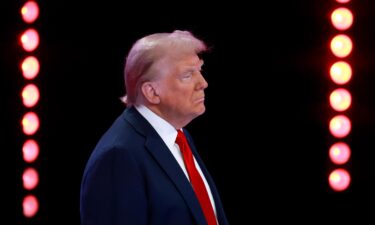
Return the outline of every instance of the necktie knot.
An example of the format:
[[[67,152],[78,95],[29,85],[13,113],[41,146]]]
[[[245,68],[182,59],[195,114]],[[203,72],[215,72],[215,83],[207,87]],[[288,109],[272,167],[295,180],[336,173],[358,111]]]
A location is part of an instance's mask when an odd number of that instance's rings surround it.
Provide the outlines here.
[[[186,167],[187,167],[188,171],[188,173],[191,166],[194,166],[194,161],[193,156],[186,138],[185,134],[180,130],[176,131],[178,132],[175,143],[176,142],[177,143],[183,156],[184,162]],[[189,175],[190,177],[190,172]]]
[[[186,138],[184,134],[181,130],[176,131],[178,132],[177,134],[176,141],[175,141],[179,146],[181,151],[183,151],[183,146],[188,143],[187,142]]]

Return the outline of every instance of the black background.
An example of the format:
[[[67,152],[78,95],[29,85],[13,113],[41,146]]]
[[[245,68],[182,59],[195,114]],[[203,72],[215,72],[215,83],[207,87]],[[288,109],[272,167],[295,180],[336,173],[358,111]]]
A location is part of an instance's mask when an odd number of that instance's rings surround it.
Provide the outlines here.
[[[81,176],[88,157],[100,137],[125,107],[118,99],[125,93],[122,74],[125,56],[133,43],[142,36],[156,32],[169,32],[176,29],[189,30],[212,47],[212,51],[204,55],[204,74],[209,84],[206,94],[207,112],[187,126],[194,139],[201,155],[218,186],[230,224],[252,224],[256,221],[298,222],[303,224],[313,220],[354,218],[374,221],[370,214],[374,209],[374,159],[375,95],[374,89],[375,27],[375,3],[370,0],[354,1],[346,5],[354,11],[355,24],[346,33],[354,38],[354,50],[347,60],[353,67],[353,78],[345,87],[351,91],[353,99],[352,107],[345,113],[352,119],[353,130],[346,139],[352,149],[352,157],[344,167],[352,174],[352,184],[346,192],[336,193],[329,188],[327,178],[330,171],[336,167],[328,160],[329,146],[336,141],[328,132],[328,121],[335,113],[329,106],[328,95],[336,87],[328,76],[329,67],[336,59],[329,51],[329,40],[337,33],[329,22],[330,12],[340,4],[332,0],[246,2],[204,3],[195,1],[167,3],[156,2],[120,3],[113,1],[39,1],[41,15],[33,25],[24,24],[18,11],[24,2],[8,1],[4,5],[1,22],[1,87],[3,91],[2,118],[3,182],[6,212],[2,218],[16,224],[79,224],[79,196]],[[21,148],[25,137],[21,132],[20,119],[27,110],[22,105],[20,93],[26,83],[19,70],[20,61],[27,55],[22,49],[17,38],[28,26],[40,30],[41,42],[35,54],[41,61],[41,70],[34,82],[40,87],[41,99],[35,110],[40,116],[42,126],[34,138],[40,142],[41,154],[33,165],[40,171],[40,185],[33,191],[40,199],[40,211],[34,219],[23,219],[21,201],[26,192],[22,189],[21,171],[27,166],[22,160]]]

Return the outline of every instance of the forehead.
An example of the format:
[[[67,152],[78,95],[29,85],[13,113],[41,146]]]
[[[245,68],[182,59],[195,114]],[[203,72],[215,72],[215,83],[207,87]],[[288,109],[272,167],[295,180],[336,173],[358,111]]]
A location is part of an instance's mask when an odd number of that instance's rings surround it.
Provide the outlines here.
[[[184,55],[181,55],[178,57],[170,55],[159,61],[156,66],[157,70],[159,71],[158,74],[163,76],[177,75],[187,70],[195,69],[200,70],[200,68],[203,64],[203,60],[200,59],[198,55],[194,54],[188,54]]]
[[[197,55],[186,55],[179,57],[172,60],[172,65],[175,64],[176,66],[181,68],[186,67],[198,67],[202,66],[203,62]]]

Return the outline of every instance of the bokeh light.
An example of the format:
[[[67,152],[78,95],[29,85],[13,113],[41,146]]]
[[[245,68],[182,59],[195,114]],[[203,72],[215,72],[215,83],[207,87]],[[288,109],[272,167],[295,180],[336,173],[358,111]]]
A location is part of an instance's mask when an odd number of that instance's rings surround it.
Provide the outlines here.
[[[34,50],[38,47],[39,43],[39,35],[37,31],[35,29],[29,28],[22,34],[21,38],[21,42],[23,47],[25,51],[30,52]]]
[[[331,107],[337,111],[339,111],[341,112],[346,110],[350,107],[351,103],[351,95],[348,90],[347,90],[343,88],[338,88],[331,93],[330,98],[330,103]]]
[[[39,209],[39,203],[37,198],[33,195],[27,195],[23,200],[23,205],[22,203],[23,208],[23,212],[24,216],[30,218],[34,216],[35,216]]]
[[[337,2],[342,3],[347,3],[351,1],[349,0],[336,0]]]
[[[351,153],[350,147],[346,143],[342,142],[338,142],[334,144],[333,144],[329,150],[329,154],[331,161],[338,165],[346,164],[345,163],[349,160]]]
[[[39,8],[37,3],[33,1],[27,1],[23,6],[21,9],[21,13],[23,20],[27,23],[31,23],[33,22],[38,18],[39,14]]]
[[[27,84],[22,91],[22,95],[23,103],[26,107],[32,107],[36,105],[39,100],[39,91],[36,85],[32,84]]]
[[[352,51],[353,45],[351,40],[350,37],[344,34],[338,34],[340,35],[336,35],[331,41],[331,45],[330,43],[332,53],[336,56],[340,58],[343,58],[349,55]]]
[[[329,176],[329,184],[333,190],[338,191],[343,191],[347,189],[351,181],[351,178],[349,173],[344,169],[340,169],[333,170]]]
[[[34,78],[38,75],[40,69],[39,62],[37,58],[33,56],[29,56],[23,60],[21,67],[24,78],[30,80]]]
[[[39,147],[38,143],[34,140],[32,139],[28,139],[23,145],[22,149],[23,155],[24,162],[25,161],[29,163],[34,162],[37,158],[39,154]]]
[[[339,30],[345,30],[351,27],[351,26],[353,22],[353,16],[352,12],[348,9],[343,7],[341,7],[334,10],[331,15],[331,21],[334,27]]]
[[[39,119],[36,113],[32,112],[27,112],[22,119],[23,132],[27,135],[33,135],[39,128]]]
[[[352,75],[352,71],[351,67],[347,62],[343,61],[338,61],[331,66],[330,71],[330,75],[332,80],[337,84],[345,84],[350,80]]]
[[[338,138],[343,138],[345,137],[350,133],[351,129],[351,123],[348,117],[344,115],[338,115],[334,117],[333,117],[330,122],[329,124],[329,128],[332,135]]]
[[[23,183],[23,187],[27,190],[31,190],[35,188],[39,182],[39,177],[38,172],[33,168],[32,167],[25,169],[25,170],[22,176]]]

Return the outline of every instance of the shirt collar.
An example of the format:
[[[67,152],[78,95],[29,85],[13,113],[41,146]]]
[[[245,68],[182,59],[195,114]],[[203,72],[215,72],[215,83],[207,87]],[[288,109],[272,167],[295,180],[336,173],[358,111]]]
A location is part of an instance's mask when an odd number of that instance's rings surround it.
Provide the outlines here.
[[[177,136],[177,132],[175,128],[172,125],[145,106],[143,105],[137,105],[135,107],[140,114],[147,120],[156,131],[165,143],[169,149],[172,149],[175,143],[176,138]]]

